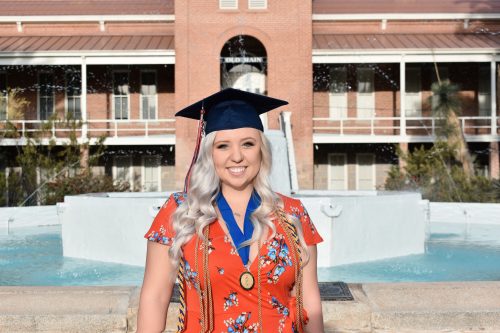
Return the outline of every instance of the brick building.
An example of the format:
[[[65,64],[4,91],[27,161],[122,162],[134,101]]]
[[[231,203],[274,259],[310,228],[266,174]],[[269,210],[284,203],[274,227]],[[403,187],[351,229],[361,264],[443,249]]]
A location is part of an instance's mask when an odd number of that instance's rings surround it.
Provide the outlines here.
[[[93,143],[104,134],[109,157],[94,169],[131,182],[135,190],[156,190],[179,189],[191,157],[196,122],[173,118],[176,110],[222,88],[231,86],[288,100],[290,104],[268,114],[263,120],[268,129],[280,129],[280,112],[290,112],[298,182],[301,189],[373,189],[382,187],[390,165],[398,164],[394,143],[404,150],[434,142],[435,120],[431,114],[430,86],[438,77],[459,84],[462,103],[461,122],[471,151],[475,154],[478,171],[494,178],[499,178],[499,114],[497,104],[500,1],[423,0],[418,2],[353,0],[348,2],[320,0],[234,0],[56,1],[0,1],[0,133],[4,133],[7,120],[25,134],[42,126],[47,119],[77,118],[83,121],[78,131],[79,141]],[[0,141],[3,156],[14,156],[23,139],[2,137]],[[67,140],[64,122],[53,124],[52,135],[59,144]],[[6,158],[0,164],[2,171],[13,167]],[[21,109],[12,107],[15,99],[26,101]]]

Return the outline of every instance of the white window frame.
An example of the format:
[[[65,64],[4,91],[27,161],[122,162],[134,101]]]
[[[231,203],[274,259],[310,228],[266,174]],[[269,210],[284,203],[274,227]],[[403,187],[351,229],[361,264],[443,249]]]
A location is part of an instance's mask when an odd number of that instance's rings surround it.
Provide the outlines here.
[[[372,166],[372,186],[373,190],[375,190],[376,184],[376,161],[375,154],[371,153],[357,153],[356,156],[356,190],[362,190],[360,189],[359,176],[359,157],[362,156],[371,156],[373,161]]]
[[[376,105],[375,96],[375,73],[374,68],[370,67],[361,66],[356,68],[357,90],[357,101],[356,105],[357,111],[357,118],[362,119],[369,119],[375,117],[376,113],[375,109]],[[371,84],[372,92],[359,92],[360,82],[360,72],[366,71],[371,73],[371,80],[372,78]],[[362,108],[360,110],[360,99],[371,99],[371,106],[372,104],[371,110],[367,110]]]
[[[134,187],[133,181],[134,179],[133,174],[134,176],[133,167],[133,161],[132,156],[114,156],[113,160],[112,171],[112,177],[114,181],[120,180],[118,179],[117,178],[117,162],[116,164],[117,159],[122,159],[126,161],[130,162],[128,163],[129,171],[128,179],[124,180],[129,182],[130,186],[129,190],[133,191]]]
[[[40,105],[41,107],[41,95],[40,90],[41,86],[40,81],[41,83],[40,77],[47,74],[52,75],[52,84],[54,84],[55,80],[55,76],[53,72],[51,71],[41,71],[37,73],[37,80],[38,84],[37,91],[37,119],[40,120],[48,120],[51,116],[55,114],[56,105],[55,94],[55,89],[53,89],[52,94],[53,103],[52,104],[52,111],[50,115],[46,119],[42,119],[41,116],[41,110]],[[43,96],[47,98],[51,96]]]
[[[141,189],[142,191],[146,191],[145,186],[145,175],[146,165],[145,160],[148,158],[154,158],[158,159],[159,163],[157,169],[157,179],[158,187],[157,192],[162,191],[161,176],[161,156],[159,155],[145,155],[141,157]]]
[[[140,71],[140,98],[140,119],[145,120],[157,120],[158,118],[158,79],[157,70],[151,69],[145,69]],[[153,73],[155,81],[156,91],[155,95],[143,95],[142,92],[142,77],[143,73]],[[154,118],[144,118],[143,115],[143,97],[153,97],[155,102],[155,113]]]
[[[248,9],[252,9],[259,10],[267,9],[268,5],[267,0],[248,0]]]
[[[81,119],[81,111],[82,113],[81,106],[81,95],[82,97],[81,84],[80,87],[80,95],[73,95],[69,96],[68,93],[68,84],[67,75],[68,75],[75,72],[80,74],[80,78],[81,76],[81,72],[80,70],[76,70],[74,71],[65,73],[65,116],[70,113],[69,112],[69,98],[71,97],[74,104],[74,98],[78,98],[79,99],[80,107],[80,117],[73,117],[76,119]]]
[[[405,94],[405,116],[410,117],[422,117],[422,71],[421,67],[411,66],[407,66],[406,71],[405,78],[407,81],[405,85],[406,89]],[[419,80],[419,86],[418,92],[408,92],[408,78],[412,77],[412,72],[417,73]],[[411,109],[410,106],[412,100],[418,100],[421,106],[417,109]]]
[[[331,68],[330,69],[330,89],[328,94],[329,96],[329,118],[334,119],[343,119],[347,118],[348,99],[347,78],[347,70],[346,66],[336,66]],[[342,76],[345,76],[344,81],[337,84],[336,86],[332,88],[334,82],[334,71],[343,72]],[[342,106],[339,108],[334,105],[338,100],[338,102],[342,101],[345,106],[346,107]],[[336,88],[338,84],[338,89]]]
[[[342,191],[343,190],[347,190],[348,188],[348,171],[347,158],[347,154],[343,153],[329,153],[327,157],[328,159],[328,167],[327,178],[328,176],[327,183],[327,189],[329,190],[333,190],[331,187],[331,181],[332,177],[331,170],[332,163],[331,162],[333,156],[342,156],[344,160],[344,183]]]
[[[478,86],[477,90],[478,96],[478,115],[482,117],[491,117],[491,75],[490,71],[491,71],[489,64],[488,63],[488,67],[479,65],[478,78]],[[483,78],[487,79],[486,89],[480,89],[485,87],[481,83]],[[481,101],[483,98],[485,102],[481,103]]]
[[[0,120],[8,120],[9,118],[8,100],[9,101],[8,87],[7,72],[5,71],[0,71],[0,78],[3,74],[5,78],[5,87],[6,89],[5,94],[2,94],[1,90],[0,93],[0,99],[4,99],[5,101],[5,119],[0,118]]]
[[[112,86],[112,119],[115,121],[129,121],[130,119],[130,71],[126,69],[122,69],[124,70],[113,70],[112,75],[113,75],[112,80],[113,81]],[[127,75],[128,92],[127,95],[115,95],[115,74],[117,74],[118,73],[126,73]],[[120,118],[116,118],[115,107],[115,97],[119,97],[117,96],[126,96],[127,100],[127,117],[126,119]]]
[[[225,10],[228,9],[238,9],[238,1],[240,0],[219,0],[219,9]]]

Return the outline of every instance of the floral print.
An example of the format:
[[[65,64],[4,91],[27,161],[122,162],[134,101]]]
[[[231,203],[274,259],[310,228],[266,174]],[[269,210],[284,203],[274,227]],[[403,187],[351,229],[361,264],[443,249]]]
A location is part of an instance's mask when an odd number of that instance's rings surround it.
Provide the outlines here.
[[[184,278],[189,289],[192,285],[197,289],[199,288],[198,281],[197,276],[198,278],[198,274],[196,271],[192,270],[188,261],[184,260]]]
[[[230,307],[234,306],[238,306],[238,299],[237,292],[232,291],[228,296],[229,297],[224,297],[224,301],[223,305],[224,311],[227,311]]]
[[[236,319],[230,318],[228,320],[224,320],[224,322],[227,327],[227,333],[258,333],[258,324],[256,323],[251,324],[247,324],[251,316],[251,312],[242,312]]]
[[[271,269],[267,273],[267,282],[276,284],[279,280],[280,276],[286,271],[286,267],[292,267],[292,262],[287,243],[285,241],[285,237],[281,234],[277,234],[273,239],[269,241],[267,247],[268,251],[266,255],[261,256],[261,263],[263,267],[270,265]]]
[[[248,271],[256,278],[260,261],[261,267],[262,324],[262,332],[292,333],[297,331],[295,320],[296,307],[292,305],[292,298],[289,294],[295,282],[293,255],[293,247],[281,226],[275,219],[276,233],[274,237],[263,243],[258,253],[257,262],[244,268],[230,237],[216,221],[209,226],[209,255],[208,268],[212,286],[214,317],[214,333],[256,333],[260,331],[258,313],[258,297],[257,278],[254,288],[247,291],[240,286],[240,276],[243,271]],[[185,333],[199,333],[201,329],[199,313],[199,282],[203,284],[202,271],[203,260],[202,251],[196,248],[197,235],[194,235],[182,248],[182,259],[184,263],[184,276],[186,308]],[[186,195],[180,192],[173,193],[160,210],[144,237],[151,241],[171,246],[175,234],[171,221],[171,217],[176,208],[186,200]],[[284,211],[300,219],[306,244],[311,245],[322,241],[307,213],[299,200],[282,196]],[[198,271],[194,266],[195,254],[198,250]],[[199,245],[203,243],[198,239]]]
[[[279,327],[278,332],[281,333],[283,332],[283,329],[285,325],[285,322],[290,313],[289,309],[278,300],[276,296],[271,296],[268,292],[268,294],[271,298],[272,299],[268,302],[272,305],[273,308],[278,310],[277,311],[278,313],[283,315],[279,322]]]

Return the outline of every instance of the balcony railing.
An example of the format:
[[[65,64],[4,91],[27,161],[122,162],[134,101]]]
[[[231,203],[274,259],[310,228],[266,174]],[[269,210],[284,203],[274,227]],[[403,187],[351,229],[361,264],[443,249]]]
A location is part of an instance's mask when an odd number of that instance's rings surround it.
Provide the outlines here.
[[[402,117],[378,117],[364,118],[348,117],[346,118],[313,118],[313,129],[314,133],[318,133],[340,135],[404,135],[427,136],[434,136],[439,125],[438,118],[432,117],[405,117],[405,130],[403,134]],[[496,130],[494,134],[500,134],[500,117],[496,117],[493,124],[491,117],[471,116],[459,117],[460,124],[466,135],[492,135],[492,127],[496,124]]]
[[[91,138],[95,138],[103,136],[116,138],[121,137],[139,136],[146,137],[154,135],[171,134],[175,133],[175,119],[137,120],[126,120],[92,119],[85,122],[52,121],[30,120],[8,120],[0,121],[0,139],[5,138],[13,138],[32,137],[58,139],[67,139],[73,130],[77,138],[84,136]]]

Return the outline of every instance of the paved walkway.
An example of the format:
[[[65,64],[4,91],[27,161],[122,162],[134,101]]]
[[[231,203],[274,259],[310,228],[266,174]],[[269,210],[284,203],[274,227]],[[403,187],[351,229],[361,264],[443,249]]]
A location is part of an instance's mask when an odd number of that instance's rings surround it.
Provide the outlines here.
[[[354,301],[323,301],[323,308],[326,332],[418,333],[428,333],[500,333],[500,282],[413,283],[350,284],[350,289],[354,297]],[[86,332],[99,333],[136,332],[136,317],[140,288],[136,287],[0,287],[0,332],[18,333],[47,332],[59,333]],[[178,304],[172,303],[169,313],[166,332],[174,332]]]

